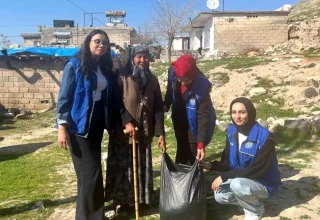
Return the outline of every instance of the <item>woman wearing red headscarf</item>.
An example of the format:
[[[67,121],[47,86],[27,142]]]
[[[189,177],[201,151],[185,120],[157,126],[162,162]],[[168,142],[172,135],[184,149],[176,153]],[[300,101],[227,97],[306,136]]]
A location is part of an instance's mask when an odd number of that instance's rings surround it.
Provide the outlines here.
[[[164,110],[168,111],[172,105],[172,120],[174,127],[177,143],[176,163],[192,165],[196,159],[200,161],[205,157],[205,147],[211,140],[215,126],[216,115],[210,97],[210,93],[212,84],[209,81],[198,68],[194,59],[191,55],[184,54],[176,60],[178,61],[173,62],[168,72],[168,81],[164,104]]]

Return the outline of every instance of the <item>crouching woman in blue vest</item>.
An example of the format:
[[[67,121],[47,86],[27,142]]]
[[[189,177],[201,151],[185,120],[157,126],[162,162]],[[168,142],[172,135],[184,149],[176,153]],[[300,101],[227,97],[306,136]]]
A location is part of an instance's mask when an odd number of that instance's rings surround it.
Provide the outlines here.
[[[230,112],[233,124],[231,124],[227,130],[226,146],[222,153],[221,161],[215,161],[211,163],[201,163],[204,167],[211,170],[218,171],[220,175],[212,182],[212,187],[216,201],[221,204],[229,204],[238,205],[243,208],[245,215],[245,220],[260,220],[265,212],[263,201],[276,193],[281,182],[278,167],[278,163],[275,149],[276,143],[268,130],[256,122],[256,110],[252,102],[248,98],[240,97],[232,101],[230,107]]]
[[[101,160],[101,145],[103,134],[105,128],[110,131],[111,125],[111,116],[114,103],[112,89],[116,77],[112,70],[112,62],[110,52],[110,44],[108,36],[104,31],[98,30],[93,30],[86,38],[83,45],[78,54],[67,62],[64,68],[57,105],[58,142],[61,147],[67,149],[69,146],[74,167],[77,177],[77,195],[76,220],[100,220],[104,219],[104,195],[102,171]]]
[[[197,67],[194,58],[190,55],[185,54],[178,58],[177,61],[173,62],[168,74],[168,81],[164,104],[164,110],[167,112],[172,104],[172,120],[175,132],[177,143],[176,163],[191,165],[195,162],[196,159],[201,161],[205,156],[205,146],[210,142],[214,132],[216,116],[210,97],[210,93],[212,84]]]

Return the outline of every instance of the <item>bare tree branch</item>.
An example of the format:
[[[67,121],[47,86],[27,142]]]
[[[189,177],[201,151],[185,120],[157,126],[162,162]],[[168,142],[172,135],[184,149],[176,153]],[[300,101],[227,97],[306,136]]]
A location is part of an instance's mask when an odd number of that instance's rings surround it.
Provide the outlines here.
[[[182,32],[184,28],[187,24],[187,18],[192,15],[192,10],[196,0],[187,0],[182,4],[177,0],[153,0],[153,8],[152,6],[153,11],[151,19],[151,25],[155,31],[155,32],[159,33],[158,36],[163,36],[168,42],[168,62],[172,61],[171,60],[171,49],[174,37],[178,34]]]

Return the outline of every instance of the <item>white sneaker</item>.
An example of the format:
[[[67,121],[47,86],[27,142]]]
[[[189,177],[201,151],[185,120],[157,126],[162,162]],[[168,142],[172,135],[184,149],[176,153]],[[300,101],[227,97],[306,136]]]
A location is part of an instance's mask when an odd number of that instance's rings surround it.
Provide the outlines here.
[[[261,220],[265,212],[265,210],[263,206],[261,213],[259,214],[254,213],[249,211],[245,209],[244,208],[245,212],[245,220]]]

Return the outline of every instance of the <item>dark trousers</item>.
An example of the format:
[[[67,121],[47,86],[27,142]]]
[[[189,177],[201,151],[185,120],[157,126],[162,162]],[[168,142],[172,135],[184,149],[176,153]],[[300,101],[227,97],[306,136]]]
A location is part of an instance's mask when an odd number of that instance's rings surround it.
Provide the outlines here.
[[[187,138],[177,137],[177,147],[176,160],[176,164],[183,164],[192,166],[194,163],[196,159],[197,151],[197,144],[195,143],[189,143],[188,139]]]
[[[89,136],[85,138],[69,133],[71,145],[70,150],[73,163],[77,178],[77,189],[78,193],[77,197],[76,220],[104,220],[104,213],[103,209],[104,205],[104,193],[101,160],[101,145],[104,128],[104,113],[103,102],[100,101],[95,104],[89,131]]]
[[[178,164],[190,165],[191,166],[193,165],[196,159],[197,151],[197,141],[190,130],[188,121],[185,109],[176,109],[172,114],[172,120],[174,128],[176,138],[177,142],[177,149],[175,163]]]

